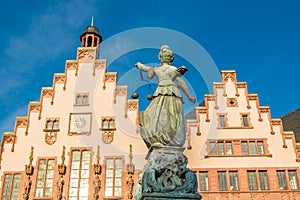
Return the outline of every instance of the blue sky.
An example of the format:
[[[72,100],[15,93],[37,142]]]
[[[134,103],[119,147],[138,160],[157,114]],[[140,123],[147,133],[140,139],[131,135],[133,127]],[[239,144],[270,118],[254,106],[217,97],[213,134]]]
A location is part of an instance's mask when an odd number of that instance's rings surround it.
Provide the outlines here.
[[[186,35],[200,44],[206,51],[220,70],[233,69],[237,71],[237,77],[239,81],[247,81],[249,93],[259,93],[260,105],[270,105],[272,117],[279,117],[295,109],[300,107],[299,99],[300,49],[300,1],[287,0],[188,0],[184,1],[174,0],[105,0],[71,0],[63,1],[53,0],[49,1],[37,0],[11,0],[0,6],[1,23],[0,74],[2,81],[0,88],[0,134],[4,131],[12,131],[16,115],[26,115],[28,101],[39,100],[41,87],[52,85],[53,74],[63,72],[66,59],[76,59],[76,49],[80,44],[79,37],[85,27],[90,24],[91,16],[94,16],[94,24],[99,28],[104,40],[124,31],[146,27],[156,27],[170,29]],[[118,66],[134,64],[136,61],[155,62],[157,50],[146,49],[142,51],[132,52],[122,56],[112,64],[110,70],[125,71]],[[211,85],[204,84],[200,77],[198,85],[197,80],[190,81],[197,94],[198,102],[201,102],[203,94],[209,91]],[[178,56],[175,64],[189,64],[185,59]],[[119,48],[126,48],[126,42],[120,44]],[[193,78],[192,73],[187,74],[187,79]]]

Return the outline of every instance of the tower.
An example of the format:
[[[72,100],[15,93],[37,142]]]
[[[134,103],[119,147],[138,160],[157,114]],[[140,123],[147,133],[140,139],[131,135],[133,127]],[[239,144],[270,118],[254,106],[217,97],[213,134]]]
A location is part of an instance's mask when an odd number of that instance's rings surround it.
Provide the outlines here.
[[[93,16],[92,19],[91,25],[86,27],[80,37],[80,42],[81,40],[82,47],[97,47],[99,49],[100,44],[102,41],[102,36],[101,36],[98,28],[94,26],[93,21]]]

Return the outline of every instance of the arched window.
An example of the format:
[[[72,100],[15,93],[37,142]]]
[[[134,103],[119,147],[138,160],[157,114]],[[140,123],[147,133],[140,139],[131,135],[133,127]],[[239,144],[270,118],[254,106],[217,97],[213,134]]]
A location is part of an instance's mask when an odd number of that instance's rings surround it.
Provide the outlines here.
[[[98,42],[98,38],[94,38],[94,47],[97,46]]]
[[[57,118],[50,118],[52,119],[47,119],[45,127],[45,131],[58,131],[59,129],[59,119]]]
[[[92,36],[89,36],[87,42],[87,47],[91,47],[92,45],[92,40],[93,40]]]
[[[109,128],[111,129],[115,128],[115,123],[114,119],[110,119],[109,122]]]
[[[52,130],[53,128],[53,121],[52,120],[48,120],[46,126],[47,131],[48,130]]]
[[[55,129],[55,130],[59,128],[58,123],[58,121],[56,120],[55,119],[53,125],[53,129]]]
[[[108,129],[109,127],[108,120],[106,119],[104,119],[102,123],[103,129]]]

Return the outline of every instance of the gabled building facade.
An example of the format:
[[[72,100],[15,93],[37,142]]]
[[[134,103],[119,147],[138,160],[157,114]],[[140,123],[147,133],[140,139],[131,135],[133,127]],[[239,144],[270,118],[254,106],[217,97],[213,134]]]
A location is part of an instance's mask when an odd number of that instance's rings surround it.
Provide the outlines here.
[[[205,95],[204,105],[196,107],[196,119],[188,120],[187,147],[186,155],[189,158],[190,168],[198,173],[199,190],[204,199],[300,199],[299,182],[299,172],[300,150],[297,146],[293,132],[286,132],[284,131],[281,119],[272,119],[269,106],[260,106],[257,94],[248,93],[247,84],[244,82],[238,82],[234,70],[221,71],[222,77],[222,82],[215,82],[213,85],[214,93]]]
[[[60,199],[73,200],[98,199],[132,199],[134,190],[144,166],[147,149],[139,134],[138,119],[138,100],[128,99],[127,86],[117,85],[117,72],[106,72],[106,59],[99,59],[102,38],[98,29],[93,25],[87,27],[80,37],[82,45],[77,50],[76,60],[67,60],[64,73],[54,74],[52,86],[42,88],[40,100],[29,103],[27,116],[17,116],[13,132],[3,132],[1,148],[0,195],[2,200],[17,200],[21,199],[40,200]],[[206,199],[300,199],[299,176],[300,148],[296,148],[296,143],[292,132],[284,132],[281,120],[271,118],[269,107],[259,105],[258,94],[248,94],[246,82],[237,82],[235,71],[222,71],[222,82],[214,83],[214,94],[205,95],[205,104],[196,108],[196,119],[187,120],[186,154],[189,160],[189,167],[197,173],[199,192]]]
[[[54,74],[52,87],[43,87],[39,101],[29,103],[27,116],[16,117],[14,131],[3,133],[1,149],[1,200],[12,199],[16,200],[23,199],[65,199],[74,200],[95,199],[99,194],[99,199],[109,198],[120,199],[127,196],[130,189],[126,183],[126,178],[130,177],[128,173],[133,177],[127,180],[137,183],[139,170],[143,169],[145,153],[147,149],[139,135],[137,128],[138,100],[128,100],[127,95],[127,86],[116,85],[117,77],[117,72],[106,72],[106,59],[99,59],[100,44],[102,39],[98,29],[94,26],[88,26],[80,37],[82,44],[77,50],[76,60],[67,60],[64,73]],[[129,158],[131,144],[133,146],[135,154],[134,158]],[[133,161],[137,170],[133,171]],[[100,175],[100,163],[102,167],[102,172]]]

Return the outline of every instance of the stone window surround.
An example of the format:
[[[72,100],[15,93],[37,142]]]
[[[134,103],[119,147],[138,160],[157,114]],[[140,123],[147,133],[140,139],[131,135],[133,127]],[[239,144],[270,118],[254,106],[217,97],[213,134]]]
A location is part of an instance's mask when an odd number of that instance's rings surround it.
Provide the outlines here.
[[[105,156],[104,158],[104,162],[103,166],[105,174],[104,172],[104,181],[103,179],[104,185],[104,195],[105,195],[106,185],[106,172],[107,168],[106,164],[108,159],[113,159],[113,160],[117,159],[121,159],[122,161],[122,187],[121,187],[123,190],[123,183],[124,175],[123,175],[125,167],[125,157],[123,156]],[[120,196],[106,196],[103,198],[106,199],[118,199],[122,197]],[[115,167],[114,169],[113,176],[115,176]],[[112,185],[113,189],[115,187],[114,182],[113,180],[113,187]],[[114,195],[114,190],[113,193]],[[123,194],[123,191],[122,192]]]
[[[206,194],[204,193],[211,194],[212,191],[213,192],[231,193],[250,192],[254,193],[259,192],[267,191],[268,192],[281,192],[285,192],[289,191],[298,192],[300,191],[300,183],[299,185],[300,179],[299,180],[300,174],[300,170],[296,167],[283,167],[285,168],[278,167],[280,168],[272,167],[266,167],[262,168],[210,168],[204,168],[206,169],[200,168],[192,168],[191,170],[197,173],[198,182],[200,182],[200,172],[207,172],[208,174],[208,190],[200,190],[200,184],[198,184],[198,191],[201,191],[201,193]],[[213,178],[217,180],[218,177],[217,172],[220,171],[227,171],[225,172],[233,171],[237,171],[238,173],[238,184],[247,182],[247,184],[241,184],[244,188],[240,187],[238,191],[226,190],[219,190],[219,185],[214,182],[209,181]],[[288,188],[287,190],[280,190],[277,179],[277,176],[276,171],[279,170],[286,171],[286,175]],[[256,173],[258,190],[249,190],[248,185],[247,175],[247,171],[255,171]],[[298,189],[296,190],[291,189],[289,181],[288,172],[289,171],[296,171],[296,173],[298,180]],[[268,175],[267,176],[269,185],[269,189],[261,189],[260,181],[259,176],[259,171],[266,171]],[[276,182],[275,184],[270,182],[271,180],[275,180]],[[231,182],[227,182],[227,187],[229,187],[228,183],[230,183]],[[242,177],[241,175],[246,175],[246,177]]]
[[[11,174],[12,176],[12,184],[10,186],[10,199],[12,194],[13,188],[13,181],[14,175],[15,175],[19,174],[20,176],[20,182],[18,196],[20,196],[20,193],[23,187],[21,186],[23,186],[22,183],[22,178],[23,180],[22,174],[25,172],[21,171],[4,171],[2,176],[1,179],[2,184],[1,185],[1,192],[0,196],[2,200],[3,192],[4,192],[3,188],[4,190],[4,185],[5,177],[7,174]]]
[[[223,138],[225,139],[208,139],[206,142],[206,149],[207,155],[206,153],[205,158],[216,157],[263,157],[267,156],[268,157],[272,157],[272,154],[269,152],[268,147],[267,138],[249,138],[245,139],[241,138],[231,138],[227,139]],[[231,142],[232,146],[232,154],[228,154],[220,155],[217,154],[218,152],[217,147],[218,147],[217,143],[220,142],[224,142],[224,147],[226,144],[226,142]],[[250,141],[254,141],[256,145],[256,154],[250,154],[249,151],[250,150],[249,146],[249,142],[252,142]],[[210,144],[211,142],[215,142],[216,143],[216,155],[211,155],[210,152]],[[242,154],[242,142],[246,142],[244,141],[248,142],[248,154]],[[257,142],[263,142],[264,152],[264,154],[258,154],[258,149]],[[236,153],[239,149],[237,148],[240,148],[240,153]]]

